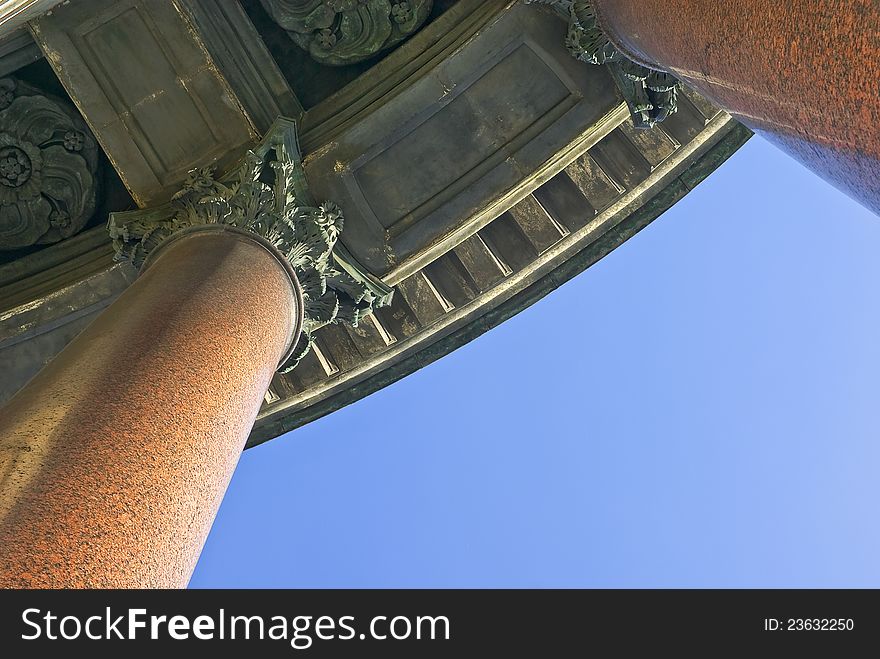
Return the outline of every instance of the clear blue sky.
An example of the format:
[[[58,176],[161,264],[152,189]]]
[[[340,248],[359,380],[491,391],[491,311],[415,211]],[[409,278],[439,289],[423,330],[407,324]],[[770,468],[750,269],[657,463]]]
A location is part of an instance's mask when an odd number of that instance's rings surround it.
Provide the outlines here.
[[[352,406],[244,454],[190,585],[196,587],[880,587],[880,528],[874,515],[880,498],[880,302],[880,221],[757,136],[694,192],[611,255],[531,308],[438,362]]]

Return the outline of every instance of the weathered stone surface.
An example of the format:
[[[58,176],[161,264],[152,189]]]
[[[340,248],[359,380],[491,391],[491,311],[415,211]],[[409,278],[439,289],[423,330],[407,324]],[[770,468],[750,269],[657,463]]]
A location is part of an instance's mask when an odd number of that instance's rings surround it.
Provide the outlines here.
[[[52,9],[65,0],[4,0],[0,5],[0,38],[20,28],[27,22]]]
[[[93,215],[98,199],[98,147],[90,132],[72,106],[64,101],[44,95],[38,90],[12,77],[0,79],[0,249],[15,249],[36,244],[54,243],[71,236],[81,230]]]
[[[255,127],[261,135],[267,132],[277,117],[284,116],[299,119],[303,111],[303,106],[287,82],[239,0],[179,0],[179,6],[187,12],[211,57]]]
[[[167,202],[193,168],[215,164],[221,170],[235,162],[258,139],[256,129],[186,14],[170,1],[140,0],[92,0],[66,3],[31,23],[36,39],[58,77],[92,129],[135,201],[142,207]]]

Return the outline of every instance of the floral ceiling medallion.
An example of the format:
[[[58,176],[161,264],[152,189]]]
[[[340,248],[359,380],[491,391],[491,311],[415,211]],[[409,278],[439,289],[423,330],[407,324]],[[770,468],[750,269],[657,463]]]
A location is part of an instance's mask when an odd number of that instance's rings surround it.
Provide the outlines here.
[[[339,66],[359,62],[397,44],[418,30],[429,16],[434,0],[261,0],[264,7],[275,22],[286,30],[295,43],[310,53],[313,59],[324,64]]]
[[[98,147],[94,139],[74,109],[63,102],[43,95],[35,88],[12,78],[2,78],[0,82],[0,251],[57,242],[79,232],[93,215],[97,202]]]

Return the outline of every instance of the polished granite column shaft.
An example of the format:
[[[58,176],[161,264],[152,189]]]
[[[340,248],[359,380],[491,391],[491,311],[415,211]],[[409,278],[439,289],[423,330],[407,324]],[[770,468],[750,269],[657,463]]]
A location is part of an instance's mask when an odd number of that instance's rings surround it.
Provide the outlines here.
[[[638,62],[668,70],[750,127],[762,133],[812,169],[873,210],[880,213],[880,78],[880,4],[875,0],[604,0],[592,0],[602,28],[618,48]]]
[[[155,251],[139,279],[0,411],[0,587],[185,587],[274,373],[300,323],[302,300],[295,277],[265,242],[241,232],[216,228],[174,236]]]

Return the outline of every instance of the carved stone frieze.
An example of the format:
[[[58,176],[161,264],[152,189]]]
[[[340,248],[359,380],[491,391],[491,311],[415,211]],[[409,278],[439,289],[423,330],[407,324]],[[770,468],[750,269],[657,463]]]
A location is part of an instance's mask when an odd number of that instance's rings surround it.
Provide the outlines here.
[[[679,81],[668,73],[648,68],[629,59],[611,43],[600,27],[594,10],[589,0],[524,0],[528,4],[542,4],[551,6],[570,21],[566,45],[573,56],[582,61],[596,65],[607,65],[630,109],[635,128],[650,128],[670,115],[676,112]]]
[[[397,44],[418,30],[429,16],[434,0],[260,0],[264,7],[276,23],[288,32],[293,41],[308,52],[318,62],[330,65],[346,65],[361,61]]]
[[[210,167],[194,170],[185,184],[168,205],[161,208],[110,214],[109,229],[118,258],[138,266],[167,239],[183,229],[214,224],[227,225],[251,232],[271,243],[293,268],[303,289],[305,313],[302,332],[289,360],[280,368],[281,372],[291,371],[312,347],[312,332],[329,323],[346,323],[356,327],[361,319],[375,307],[391,303],[392,290],[360,269],[344,249],[341,258],[333,253],[344,224],[342,213],[333,202],[316,203],[309,192],[296,139],[294,121],[278,120],[259,147],[248,153],[241,167],[231,175],[218,178]]]
[[[80,231],[92,216],[96,207],[98,191],[98,148],[95,140],[73,107],[60,100],[43,95],[36,89],[14,78],[0,78],[0,249],[16,249],[37,244],[55,243]]]

